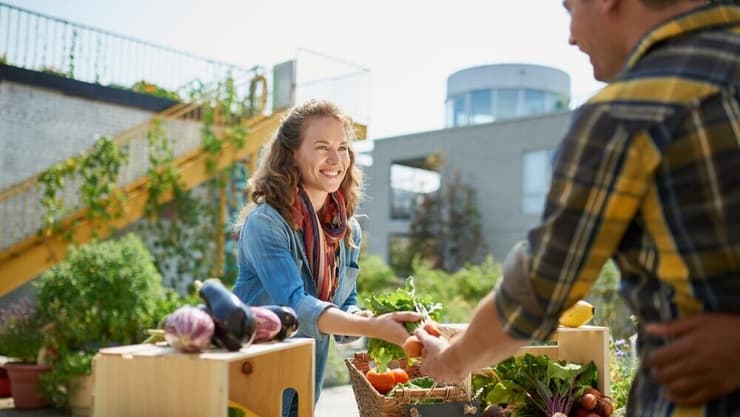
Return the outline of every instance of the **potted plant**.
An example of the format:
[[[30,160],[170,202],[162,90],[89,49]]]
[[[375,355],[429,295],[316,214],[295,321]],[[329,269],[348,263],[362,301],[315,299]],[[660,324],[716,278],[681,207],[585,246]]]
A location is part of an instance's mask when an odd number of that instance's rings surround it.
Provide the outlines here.
[[[10,380],[8,376],[7,371],[4,367],[4,359],[0,364],[0,398],[7,398],[11,396],[11,391]]]
[[[139,343],[146,337],[146,329],[156,327],[159,321],[178,301],[173,292],[162,287],[162,278],[155,266],[150,252],[136,235],[130,234],[120,239],[96,242],[72,249],[65,260],[41,276],[34,284],[37,290],[38,306],[51,321],[47,334],[48,344],[56,351],[51,360],[54,369],[43,378],[43,384],[46,394],[55,405],[70,408],[77,416],[89,413],[92,391],[92,363],[94,356],[101,347]],[[75,394],[87,392],[82,398]]]
[[[7,372],[15,407],[19,409],[33,409],[46,407],[49,403],[41,393],[39,386],[40,377],[51,370],[51,366],[39,360],[44,342],[44,333],[43,328],[45,321],[30,298],[23,298],[0,311],[0,355],[6,356],[11,360],[3,366]]]

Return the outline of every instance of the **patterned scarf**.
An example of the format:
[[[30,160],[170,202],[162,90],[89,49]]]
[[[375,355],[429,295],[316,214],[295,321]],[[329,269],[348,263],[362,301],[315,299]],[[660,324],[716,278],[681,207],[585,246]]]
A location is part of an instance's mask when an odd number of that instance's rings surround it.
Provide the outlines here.
[[[305,248],[309,263],[309,267],[317,287],[317,295],[320,300],[329,301],[333,298],[338,282],[337,260],[339,243],[345,236],[347,227],[345,199],[340,191],[329,194],[323,206],[319,211],[317,215],[309,198],[300,184],[296,190],[293,214],[295,222],[303,232]]]

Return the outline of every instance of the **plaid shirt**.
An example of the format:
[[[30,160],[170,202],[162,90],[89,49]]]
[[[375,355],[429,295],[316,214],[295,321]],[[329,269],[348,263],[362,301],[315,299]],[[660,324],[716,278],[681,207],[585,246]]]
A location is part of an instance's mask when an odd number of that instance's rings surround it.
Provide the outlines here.
[[[555,158],[552,180],[542,223],[529,232],[526,278],[533,300],[529,304],[504,286],[497,287],[496,307],[507,331],[517,337],[544,340],[555,330],[560,312],[588,294],[606,260],[613,257],[622,274],[621,291],[640,323],[686,317],[702,311],[740,313],[740,6],[716,4],[704,6],[657,27],[637,44],[620,75],[578,110]],[[701,410],[680,409],[667,402],[647,369],[639,369],[630,397],[628,416],[700,415]],[[706,416],[740,416],[740,391],[705,405]],[[641,356],[665,342],[649,338],[639,329],[639,348]]]

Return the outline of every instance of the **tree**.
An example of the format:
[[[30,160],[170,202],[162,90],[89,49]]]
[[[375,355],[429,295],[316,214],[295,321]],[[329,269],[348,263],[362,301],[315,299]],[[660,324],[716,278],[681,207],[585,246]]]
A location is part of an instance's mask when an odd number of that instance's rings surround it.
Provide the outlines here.
[[[419,194],[416,207],[413,213],[409,234],[409,249],[413,257],[423,259],[434,268],[439,268],[449,272],[457,271],[467,263],[478,263],[482,261],[487,251],[487,246],[483,237],[481,216],[477,206],[477,191],[470,186],[462,183],[458,170],[449,171],[441,182],[442,186],[435,193]]]

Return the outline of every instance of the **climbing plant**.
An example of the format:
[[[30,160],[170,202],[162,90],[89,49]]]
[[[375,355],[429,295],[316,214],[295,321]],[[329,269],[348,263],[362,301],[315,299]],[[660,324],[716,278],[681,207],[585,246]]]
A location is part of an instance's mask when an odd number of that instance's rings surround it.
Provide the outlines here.
[[[247,130],[240,124],[247,114],[254,114],[250,106],[254,99],[239,101],[236,85],[231,77],[209,92],[202,84],[188,94],[192,101],[200,103],[201,126],[201,147],[206,155],[206,168],[212,178],[194,190],[186,190],[175,164],[174,144],[161,120],[155,118],[146,134],[149,166],[146,173],[148,197],[145,208],[146,220],[133,226],[144,237],[167,284],[182,291],[196,278],[201,279],[215,274],[220,276],[224,267],[219,264],[219,242],[227,231],[228,223],[219,223],[220,200],[223,188],[231,184],[226,180],[240,168],[232,166],[217,172],[217,161],[225,143],[230,143],[241,149],[246,143]],[[43,212],[44,230],[57,231],[59,227],[58,221],[66,212],[61,194],[66,183],[79,182],[83,203],[90,207],[89,212],[108,221],[122,214],[120,210],[112,210],[104,197],[115,195],[115,180],[126,159],[126,151],[118,148],[112,140],[106,138],[98,142],[89,155],[74,157],[52,167],[39,178],[44,187]],[[235,265],[229,265],[229,281],[233,280]],[[235,254],[226,254],[228,264],[235,263]]]
[[[222,267],[219,263],[218,242],[225,230],[219,227],[220,194],[221,188],[228,185],[224,180],[233,168],[228,166],[222,173],[217,172],[217,159],[226,142],[234,143],[238,147],[244,147],[247,130],[240,126],[228,126],[239,122],[239,117],[232,114],[237,102],[236,91],[232,79],[228,78],[217,90],[215,95],[206,91],[199,85],[200,90],[191,93],[191,98],[201,103],[201,148],[205,153],[206,168],[212,178],[194,190],[186,190],[182,187],[179,173],[172,164],[174,157],[172,144],[159,122],[153,124],[148,133],[150,161],[153,167],[147,172],[150,196],[147,206],[148,223],[139,225],[143,232],[150,236],[150,247],[159,268],[169,285],[184,290],[193,280],[213,275],[222,276]],[[174,199],[162,205],[161,198],[170,192]],[[219,126],[219,122],[228,124],[226,128]]]
[[[121,147],[108,137],[103,137],[95,143],[90,152],[78,155],[54,165],[39,176],[38,180],[42,187],[42,232],[47,235],[59,231],[61,227],[59,220],[73,209],[88,207],[84,218],[89,221],[97,219],[110,220],[121,215],[121,203],[124,196],[116,189],[116,182],[120,169],[128,160],[127,150]],[[66,183],[79,183],[79,203],[70,209],[65,207],[64,198],[62,194]],[[93,238],[98,237],[98,229],[92,228]],[[67,238],[71,239],[71,227],[67,229]],[[76,223],[82,219],[76,219]]]

